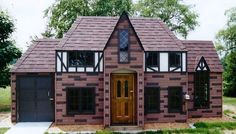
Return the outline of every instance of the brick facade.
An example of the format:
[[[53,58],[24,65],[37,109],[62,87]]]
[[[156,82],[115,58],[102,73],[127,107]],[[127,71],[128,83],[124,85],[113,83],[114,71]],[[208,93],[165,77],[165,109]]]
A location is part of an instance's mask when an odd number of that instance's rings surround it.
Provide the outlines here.
[[[208,109],[194,109],[194,99],[193,101],[194,93],[194,75],[193,73],[189,73],[188,78],[188,92],[189,94],[191,99],[188,103],[188,112],[189,110],[188,117],[191,118],[209,117],[221,117],[222,115],[222,78],[222,73],[210,73],[210,108]]]
[[[13,73],[11,75],[11,121],[13,122],[17,122],[17,116],[16,118],[17,114],[17,111],[16,106],[17,108],[16,103],[17,103],[16,100],[16,75],[17,74]]]
[[[103,73],[98,73],[93,74],[87,73],[57,73],[55,79],[56,86],[55,87],[55,123],[58,124],[103,124],[103,107],[104,99],[103,94],[104,96],[103,81]],[[67,115],[66,110],[66,88],[68,87],[95,87],[95,97],[96,95],[95,104],[96,108],[95,109],[95,114],[91,115],[92,114],[86,115]]]
[[[138,41],[132,28],[127,19],[128,18],[124,19],[121,19],[116,28],[111,36],[110,40],[107,45],[106,49],[104,51],[104,103],[104,125],[106,126],[110,126],[111,124],[110,119],[111,121],[111,116],[110,109],[111,111],[110,102],[110,92],[111,94],[110,87],[110,77],[113,71],[115,71],[121,69],[125,69],[135,71],[137,75],[137,87],[136,91],[137,95],[136,100],[135,100],[137,104],[136,111],[137,109],[137,125],[139,126],[143,126],[144,122],[144,106],[143,102],[144,98],[144,89],[143,82],[144,78],[143,65],[143,60],[144,54],[142,49]],[[125,28],[129,29],[129,39],[130,43],[129,46],[130,58],[130,62],[127,64],[119,64],[118,61],[118,31],[119,29],[123,29]]]
[[[160,111],[159,113],[151,114],[146,114],[145,117],[145,122],[184,122],[187,120],[187,116],[186,101],[183,100],[182,112],[180,113],[168,113],[168,87],[182,87],[183,94],[187,93],[188,88],[188,84],[187,82],[188,78],[188,74],[186,73],[145,73],[144,76],[144,85],[145,87],[152,86],[160,87]]]

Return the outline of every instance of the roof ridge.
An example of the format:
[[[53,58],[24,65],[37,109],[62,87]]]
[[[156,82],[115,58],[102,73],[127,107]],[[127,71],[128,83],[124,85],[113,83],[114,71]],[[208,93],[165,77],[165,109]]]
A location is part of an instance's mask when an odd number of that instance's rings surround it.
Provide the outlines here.
[[[182,42],[187,43],[213,43],[213,41],[211,40],[181,40]]]
[[[186,48],[182,43],[174,34],[167,26],[163,21],[158,21],[158,22],[160,25],[168,34],[176,43],[177,46],[182,50],[188,50]],[[180,45],[182,46],[179,46]]]
[[[62,39],[59,44],[59,48],[60,46],[61,48],[65,46],[65,43],[69,38],[72,34],[77,28],[83,19],[84,18],[81,18],[77,20],[72,24],[75,24],[76,21],[78,21],[78,22],[75,27],[70,26],[72,27],[70,28],[75,28],[70,30],[72,31],[69,30],[66,34],[68,33],[67,38],[66,36],[62,38]],[[61,43],[63,43],[62,45],[61,47]],[[69,32],[70,32],[70,33],[69,34]]]
[[[58,42],[62,40],[63,39],[60,39],[56,38],[58,39],[54,38],[56,39],[52,38],[39,38],[41,39],[37,39],[33,42],[46,42],[44,41],[51,42]]]
[[[115,20],[115,18],[119,19],[119,16],[78,16],[76,20],[82,18],[86,18],[84,19],[89,18],[105,18],[109,19],[110,18],[114,18]],[[158,17],[151,17],[137,16],[132,16],[128,18],[133,19],[145,19],[154,20],[163,21]]]

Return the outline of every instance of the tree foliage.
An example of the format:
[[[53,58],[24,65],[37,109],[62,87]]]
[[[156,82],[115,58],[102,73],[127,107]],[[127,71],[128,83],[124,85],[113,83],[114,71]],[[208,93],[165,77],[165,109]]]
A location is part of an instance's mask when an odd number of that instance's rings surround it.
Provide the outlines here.
[[[4,87],[10,84],[10,80],[9,67],[10,63],[15,59],[19,58],[21,56],[21,52],[14,44],[15,42],[11,39],[11,35],[14,30],[14,26],[13,21],[6,12],[0,10],[0,87]]]
[[[176,33],[177,33],[183,37],[186,38],[189,32],[194,30],[197,25],[198,27],[197,17],[198,19],[198,14],[191,10],[191,7],[187,5],[183,4],[182,0],[139,0],[137,4],[135,6],[135,13],[145,17],[159,17],[162,21],[166,23],[169,28]]]
[[[223,83],[224,95],[228,96],[232,96],[236,97],[236,7],[230,9],[225,12],[226,17],[228,18],[227,21],[226,27],[218,32],[216,36],[216,48],[218,51],[223,57],[222,59],[224,67],[224,74],[223,72],[224,81]]]
[[[229,53],[230,54],[226,56],[225,61],[225,66],[226,64],[225,69],[223,74],[224,80],[224,85],[223,83],[224,89],[224,95],[227,96],[236,97],[236,51],[233,51]]]
[[[225,14],[228,19],[227,20],[227,24],[225,28],[220,30],[217,34],[216,37],[216,47],[219,53],[222,54],[222,53],[226,55],[232,51],[236,51],[236,7],[234,8],[232,8],[226,11]]]
[[[191,7],[186,5],[181,2],[183,0],[140,0],[136,3],[132,3],[132,0],[57,0],[57,1],[50,6],[50,7],[45,10],[45,17],[47,17],[49,21],[48,23],[48,27],[44,35],[44,36],[51,37],[54,33],[57,38],[61,38],[66,31],[70,28],[72,24],[75,20],[77,16],[119,16],[124,11],[128,11],[131,15],[136,16],[154,17],[158,17],[166,23],[171,29],[185,38],[186,38],[189,32],[195,29],[198,24],[197,19],[198,15],[193,11],[191,11]]]
[[[63,33],[67,32],[70,27],[75,20],[77,16],[115,16],[120,15],[124,10],[129,11],[131,8],[131,0],[58,0],[54,3],[51,6],[45,10],[45,15],[49,20],[48,27],[44,35],[45,36],[47,37],[54,36],[50,33],[55,32],[55,36],[60,39],[63,35]]]

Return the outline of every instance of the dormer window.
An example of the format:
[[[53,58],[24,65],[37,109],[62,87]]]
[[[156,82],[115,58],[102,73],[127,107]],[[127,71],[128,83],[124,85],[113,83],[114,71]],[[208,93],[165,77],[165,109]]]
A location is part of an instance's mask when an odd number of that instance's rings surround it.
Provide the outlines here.
[[[123,30],[119,30],[119,56],[118,54],[119,58],[119,62],[122,63],[128,63],[129,61],[129,33],[128,29],[121,29]]]
[[[72,51],[68,52],[69,54],[69,67],[74,67],[78,66],[76,67],[84,66],[88,67],[89,66],[93,67],[94,65],[94,52],[90,52],[76,51]]]

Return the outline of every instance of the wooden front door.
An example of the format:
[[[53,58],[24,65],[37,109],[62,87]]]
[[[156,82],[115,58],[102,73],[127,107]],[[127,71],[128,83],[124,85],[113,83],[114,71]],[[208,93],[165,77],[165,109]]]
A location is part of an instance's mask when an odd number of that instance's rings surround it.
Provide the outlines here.
[[[135,108],[135,85],[134,74],[113,74],[111,80],[111,109],[112,119],[111,117],[112,124],[134,124],[136,119],[135,118],[136,111]]]

